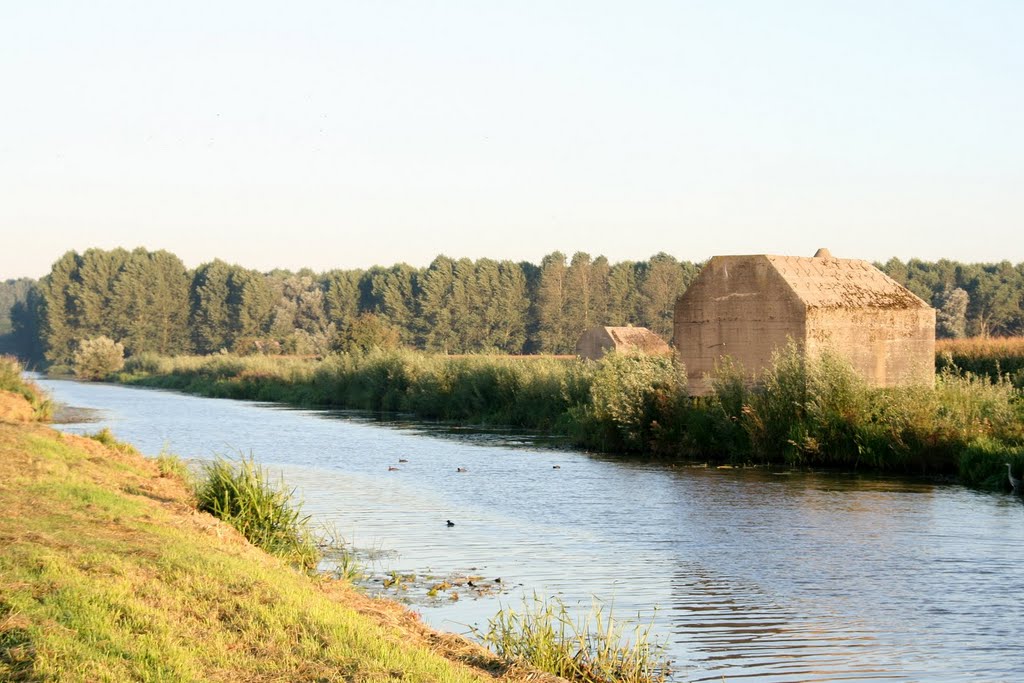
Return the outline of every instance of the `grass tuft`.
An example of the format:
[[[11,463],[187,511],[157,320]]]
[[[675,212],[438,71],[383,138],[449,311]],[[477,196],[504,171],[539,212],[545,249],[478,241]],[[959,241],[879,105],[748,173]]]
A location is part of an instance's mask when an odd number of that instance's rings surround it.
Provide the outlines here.
[[[236,463],[220,457],[205,467],[203,478],[196,493],[199,509],[210,513],[235,527],[253,544],[306,570],[314,570],[320,559],[320,552],[310,528],[309,516],[302,516],[301,506],[295,499],[293,490],[288,490],[282,481],[276,486],[271,484],[266,470],[250,457],[241,457]]]
[[[86,437],[94,440],[102,444],[107,447],[122,453],[131,454],[137,454],[138,452],[132,444],[120,441],[115,437],[110,429],[106,427],[97,432],[85,435]]]
[[[670,673],[669,661],[663,654],[663,646],[652,641],[650,635],[651,627],[615,620],[611,610],[595,600],[588,614],[574,620],[563,602],[557,598],[545,600],[534,594],[532,601],[524,598],[522,611],[503,608],[491,619],[486,634],[474,630],[474,634],[504,660],[526,662],[539,669],[579,683],[651,683],[666,680]]]

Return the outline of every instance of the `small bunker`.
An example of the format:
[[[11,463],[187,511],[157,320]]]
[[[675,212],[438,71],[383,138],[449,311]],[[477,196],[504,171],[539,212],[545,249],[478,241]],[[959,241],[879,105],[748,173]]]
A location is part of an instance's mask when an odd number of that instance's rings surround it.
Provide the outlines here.
[[[648,328],[642,327],[617,327],[599,326],[587,330],[581,337],[576,346],[576,352],[579,357],[595,360],[599,359],[612,350],[621,353],[642,353],[650,355],[672,354],[672,350],[666,342]]]
[[[807,353],[814,354],[827,349],[845,357],[872,387],[934,382],[935,311],[921,299],[866,261],[835,258],[824,248],[811,257],[763,255],[714,256],[675,304],[674,333],[678,354],[687,371],[691,395],[705,395],[710,392],[705,380],[722,358],[728,355],[750,373],[751,382],[770,363],[774,351],[793,340]]]

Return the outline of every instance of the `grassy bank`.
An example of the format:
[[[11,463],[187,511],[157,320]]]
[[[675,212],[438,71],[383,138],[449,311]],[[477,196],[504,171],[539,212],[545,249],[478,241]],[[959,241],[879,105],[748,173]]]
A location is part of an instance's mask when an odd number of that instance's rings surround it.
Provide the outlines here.
[[[302,405],[406,412],[423,418],[533,429],[562,434],[585,448],[733,462],[956,475],[966,484],[995,488],[1005,484],[1005,462],[1024,471],[1024,399],[1010,381],[949,368],[938,374],[935,385],[887,389],[868,388],[842,360],[826,356],[806,363],[793,347],[779,354],[757,391],[743,386],[742,369],[723,365],[714,381],[714,395],[690,399],[681,369],[670,359],[611,355],[600,362],[547,359],[527,362],[510,357],[446,357],[406,351],[334,356],[323,359],[224,356],[164,358],[145,356],[131,360],[119,379],[132,384],[169,388],[205,395],[282,402]]]
[[[0,680],[47,681],[285,681],[440,681],[527,680],[526,673],[507,668],[482,648],[458,637],[432,632],[400,606],[362,596],[340,582],[315,578],[249,544],[234,528],[196,510],[190,489],[157,462],[97,440],[60,434],[35,422],[11,418],[0,422],[0,633]],[[25,402],[23,396],[0,395],[0,403]]]

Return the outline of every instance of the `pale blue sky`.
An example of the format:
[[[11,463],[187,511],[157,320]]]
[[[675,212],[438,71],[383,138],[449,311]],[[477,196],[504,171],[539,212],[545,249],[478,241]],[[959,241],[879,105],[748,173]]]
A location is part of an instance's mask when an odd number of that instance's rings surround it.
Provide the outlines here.
[[[1024,2],[980,0],[613,2],[387,2],[61,2],[0,0],[0,278],[43,275],[67,248],[142,246],[172,250],[191,267],[215,257],[257,268],[348,268],[405,261],[421,267],[438,254],[537,261],[554,249],[604,254],[614,261],[645,258],[661,250],[692,261],[720,253],[812,253],[820,245],[846,257],[1024,261]]]

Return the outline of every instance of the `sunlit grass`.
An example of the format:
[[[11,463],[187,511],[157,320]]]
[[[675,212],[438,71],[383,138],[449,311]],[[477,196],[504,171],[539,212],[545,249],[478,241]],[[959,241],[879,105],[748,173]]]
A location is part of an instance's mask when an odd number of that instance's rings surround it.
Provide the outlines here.
[[[666,680],[670,672],[670,664],[661,645],[652,640],[651,627],[616,619],[609,608],[594,600],[589,612],[574,618],[565,604],[557,598],[541,599],[535,594],[531,600],[524,598],[522,609],[503,608],[489,622],[487,632],[476,632],[477,636],[502,658],[513,661],[524,661],[544,671],[581,683],[648,683]]]

